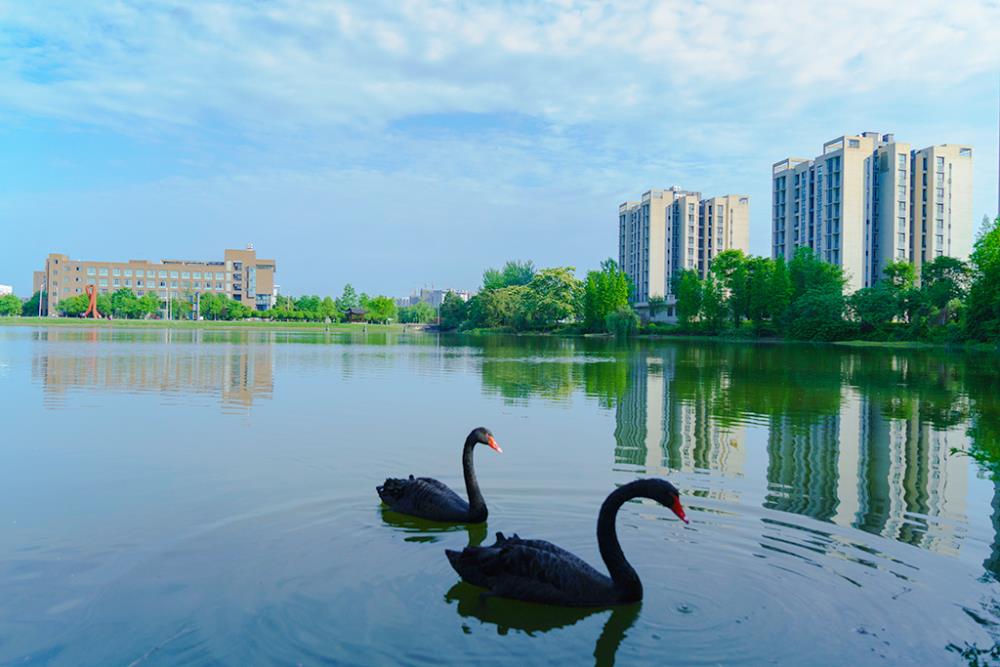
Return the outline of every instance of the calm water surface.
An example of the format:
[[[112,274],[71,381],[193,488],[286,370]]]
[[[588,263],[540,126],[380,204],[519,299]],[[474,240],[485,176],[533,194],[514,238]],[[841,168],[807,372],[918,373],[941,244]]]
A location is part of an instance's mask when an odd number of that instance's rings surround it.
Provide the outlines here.
[[[1000,364],[995,357],[950,353],[688,343],[615,343],[601,340],[525,338],[0,327],[0,661],[1,665],[498,664],[967,664],[996,642],[1000,620],[1000,488],[985,471],[1000,450]],[[601,566],[594,534],[597,508],[611,488],[639,476],[669,477],[682,491],[692,524],[686,527],[654,503],[629,503],[617,519],[623,547],[645,582],[645,600],[640,606],[577,612],[478,598],[478,590],[459,584],[442,551],[485,540],[498,530],[549,539]],[[382,512],[373,487],[388,475],[431,474],[461,490],[460,448],[468,430],[480,424],[491,427],[506,452],[477,451],[477,469],[491,512],[487,528],[438,528]]]

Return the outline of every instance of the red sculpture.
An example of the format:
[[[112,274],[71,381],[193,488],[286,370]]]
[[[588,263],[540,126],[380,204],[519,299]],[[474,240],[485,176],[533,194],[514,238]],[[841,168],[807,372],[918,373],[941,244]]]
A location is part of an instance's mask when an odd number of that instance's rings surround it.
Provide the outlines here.
[[[85,291],[89,298],[89,304],[87,309],[83,315],[84,318],[92,314],[93,318],[100,318],[102,317],[97,307],[97,291],[94,285],[87,284],[85,288]]]

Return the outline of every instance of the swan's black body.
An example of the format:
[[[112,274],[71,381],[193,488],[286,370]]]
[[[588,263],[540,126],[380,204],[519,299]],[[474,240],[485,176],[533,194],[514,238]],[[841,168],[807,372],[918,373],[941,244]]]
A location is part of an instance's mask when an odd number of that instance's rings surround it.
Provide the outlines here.
[[[488,511],[477,481],[473,464],[473,449],[477,443],[483,443],[501,452],[489,430],[481,427],[472,431],[465,441],[462,458],[468,502],[460,497],[445,484],[435,479],[410,475],[408,479],[390,478],[376,488],[381,500],[396,512],[435,521],[457,523],[479,523],[487,520]]]
[[[643,598],[642,585],[637,574],[625,558],[616,535],[615,520],[618,510],[624,502],[637,497],[651,498],[665,505],[686,521],[677,489],[663,479],[636,480],[615,490],[607,498],[600,509],[597,525],[597,534],[600,551],[611,577],[599,572],[575,555],[547,541],[522,539],[515,535],[508,539],[498,532],[496,543],[492,546],[468,547],[461,551],[446,550],[446,554],[453,567],[466,582],[485,588],[494,595],[528,601],[565,606],[608,606],[637,602]]]

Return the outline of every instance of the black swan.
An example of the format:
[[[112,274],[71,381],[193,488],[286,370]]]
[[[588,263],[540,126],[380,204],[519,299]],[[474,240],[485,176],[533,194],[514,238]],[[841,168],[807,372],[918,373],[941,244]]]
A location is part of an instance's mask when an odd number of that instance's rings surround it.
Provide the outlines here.
[[[439,522],[468,523],[478,523],[486,521],[488,514],[487,508],[476,478],[473,463],[473,449],[477,443],[485,444],[498,452],[503,452],[490,431],[482,426],[470,432],[463,447],[462,461],[467,494],[470,500],[466,502],[445,484],[432,478],[414,478],[412,474],[406,479],[388,478],[382,485],[375,487],[383,502],[396,512]]]
[[[625,559],[616,534],[615,521],[618,510],[626,501],[638,497],[650,498],[669,508],[684,522],[688,522],[676,488],[667,481],[659,479],[644,479],[631,482],[614,490],[602,504],[597,520],[597,535],[600,552],[611,577],[600,573],[577,556],[545,540],[525,540],[518,537],[506,538],[499,532],[493,546],[467,547],[461,551],[445,550],[452,566],[466,582],[485,588],[489,594],[532,602],[566,606],[609,606],[639,602],[643,596],[642,584],[636,572]]]

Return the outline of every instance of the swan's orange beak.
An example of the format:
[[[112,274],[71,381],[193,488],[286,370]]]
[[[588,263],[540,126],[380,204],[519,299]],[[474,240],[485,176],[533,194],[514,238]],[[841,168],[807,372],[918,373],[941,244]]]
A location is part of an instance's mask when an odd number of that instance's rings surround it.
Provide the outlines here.
[[[685,511],[683,507],[680,502],[679,498],[676,498],[670,508],[686,525],[690,523],[686,516]]]
[[[492,436],[488,436],[487,445],[499,453],[503,453],[501,448]]]

